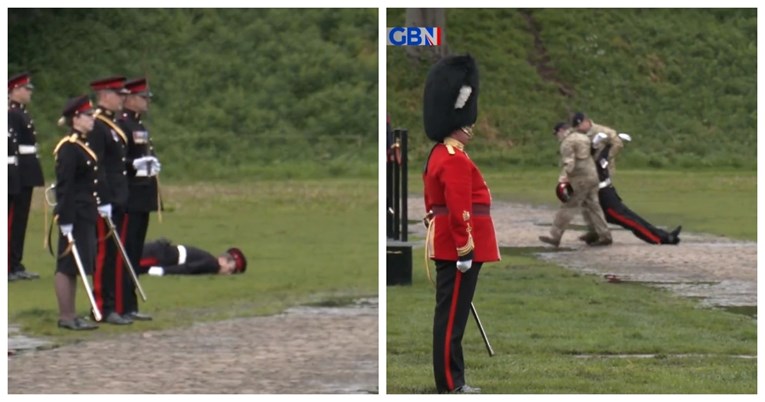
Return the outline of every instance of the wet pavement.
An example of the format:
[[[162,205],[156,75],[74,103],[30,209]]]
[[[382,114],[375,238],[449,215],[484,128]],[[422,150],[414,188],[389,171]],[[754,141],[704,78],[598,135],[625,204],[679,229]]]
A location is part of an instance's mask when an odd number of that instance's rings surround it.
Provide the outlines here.
[[[614,275],[622,282],[635,282],[666,289],[685,297],[697,298],[701,305],[708,307],[724,307],[732,311],[739,311],[756,319],[757,293],[757,243],[752,241],[741,241],[708,234],[682,232],[680,245],[650,245],[635,237],[632,233],[614,225],[609,225],[612,229],[613,245],[606,247],[588,247],[576,238],[584,232],[577,230],[568,230],[562,239],[561,247],[556,249],[540,242],[537,237],[548,233],[556,209],[546,206],[501,202],[494,202],[491,213],[500,247],[535,247],[543,250],[536,254],[541,258],[561,266],[584,273],[601,276]],[[424,215],[423,199],[416,197],[409,197],[409,216],[418,222],[410,223],[409,230],[417,237],[424,238],[425,229],[418,219]],[[584,223],[579,215],[571,224],[582,227]]]
[[[196,324],[186,328],[128,334],[99,340],[71,344],[48,350],[22,348],[8,359],[8,390],[9,394],[28,393],[256,393],[378,393],[378,299],[366,299],[346,307],[297,307],[275,316],[243,318]],[[14,340],[14,347],[25,346],[33,347],[35,340],[23,340],[17,332],[8,336]]]

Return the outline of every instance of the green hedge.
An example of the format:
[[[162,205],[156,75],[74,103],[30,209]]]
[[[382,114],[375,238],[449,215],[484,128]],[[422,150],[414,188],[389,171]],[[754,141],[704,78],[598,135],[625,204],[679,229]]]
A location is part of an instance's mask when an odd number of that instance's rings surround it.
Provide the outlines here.
[[[491,166],[551,166],[557,163],[557,145],[551,134],[553,125],[576,111],[585,111],[596,121],[632,135],[634,141],[620,157],[621,166],[676,168],[739,168],[752,169],[756,168],[757,96],[757,14],[755,9],[575,9],[490,9],[448,9],[446,30],[451,53],[472,53],[477,59],[481,73],[481,92],[477,138],[471,146],[471,157]],[[387,47],[388,110],[395,125],[411,130],[412,158],[425,159],[429,145],[422,128],[421,106],[422,90],[429,63],[408,59],[401,47]],[[388,26],[404,25],[404,12],[400,9],[388,9]]]
[[[148,76],[155,96],[147,123],[163,163],[163,174],[180,179],[202,179],[232,177],[329,176],[344,174],[371,176],[376,174],[378,95],[377,9],[48,9],[36,10],[9,9],[9,74],[30,70],[36,87],[31,108],[39,133],[47,172],[53,172],[50,151],[63,131],[54,124],[68,96],[89,92],[89,81],[111,75]]]

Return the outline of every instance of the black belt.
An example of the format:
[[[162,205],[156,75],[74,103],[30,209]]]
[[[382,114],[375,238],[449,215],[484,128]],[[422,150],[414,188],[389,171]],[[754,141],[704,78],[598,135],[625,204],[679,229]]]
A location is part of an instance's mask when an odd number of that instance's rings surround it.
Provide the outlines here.
[[[490,216],[490,205],[484,204],[472,204],[472,210],[473,215],[478,216]],[[450,210],[444,205],[436,205],[431,208],[433,215],[448,215]]]

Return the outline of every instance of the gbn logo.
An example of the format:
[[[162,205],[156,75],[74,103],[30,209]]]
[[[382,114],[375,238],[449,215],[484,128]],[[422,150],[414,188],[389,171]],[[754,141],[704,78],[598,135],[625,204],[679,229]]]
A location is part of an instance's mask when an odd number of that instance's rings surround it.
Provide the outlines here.
[[[442,42],[442,29],[438,27],[387,27],[387,44],[391,46],[440,46]]]

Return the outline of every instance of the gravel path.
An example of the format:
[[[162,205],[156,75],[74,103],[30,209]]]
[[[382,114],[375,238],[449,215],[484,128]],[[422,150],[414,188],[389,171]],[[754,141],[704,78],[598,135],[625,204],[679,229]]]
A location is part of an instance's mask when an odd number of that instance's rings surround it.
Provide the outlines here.
[[[220,322],[197,324],[187,328],[131,334],[68,345],[48,350],[28,350],[8,357],[8,393],[254,393],[378,393],[378,309],[376,298],[353,307],[341,308],[296,308],[275,316],[234,319]]]
[[[619,226],[611,225],[614,244],[608,247],[589,248],[576,238],[584,232],[572,229],[565,233],[558,251],[538,240],[538,236],[547,234],[556,210],[550,207],[497,202],[492,205],[492,214],[500,246],[513,247],[534,247],[549,248],[550,252],[539,252],[540,257],[562,266],[579,271],[601,275],[612,274],[624,281],[642,282],[672,290],[684,296],[701,298],[703,305],[726,306],[757,306],[757,251],[756,242],[734,240],[712,235],[682,232],[680,245],[674,246],[659,246],[647,244]],[[424,206],[422,197],[409,197],[409,215],[413,220],[424,216]],[[417,236],[424,237],[424,226],[420,223],[410,224],[409,230]],[[657,226],[678,224],[680,222],[656,222]],[[580,216],[572,223],[584,225]]]

